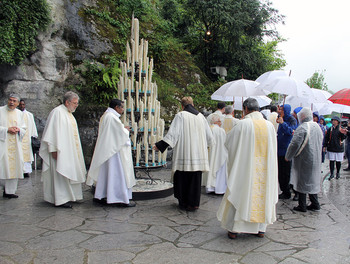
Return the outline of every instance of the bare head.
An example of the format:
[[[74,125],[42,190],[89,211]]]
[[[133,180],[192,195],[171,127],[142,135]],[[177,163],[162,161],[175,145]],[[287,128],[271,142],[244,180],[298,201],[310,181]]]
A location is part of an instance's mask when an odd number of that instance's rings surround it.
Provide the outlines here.
[[[64,95],[63,100],[63,104],[67,107],[68,111],[72,113],[73,112],[75,111],[79,104],[79,96],[75,93],[71,91],[69,91]]]
[[[229,105],[225,107],[225,114],[228,115],[232,115],[234,110],[232,105]]]
[[[221,126],[221,120],[219,116],[220,115],[214,114],[213,115],[210,121],[210,124],[216,124],[220,126]]]
[[[183,97],[181,100],[181,104],[184,109],[187,105],[192,105],[193,107],[193,101],[192,97]]]
[[[243,109],[244,115],[246,115],[250,113],[255,111],[259,111],[260,108],[257,100],[253,98],[247,98],[243,103]]]
[[[19,109],[22,111],[26,110],[25,109],[25,102],[22,98],[19,103]]]
[[[8,98],[8,108],[12,110],[13,110],[17,107],[18,107],[20,99],[20,97],[16,94],[10,94]]]
[[[112,99],[109,104],[109,107],[115,110],[118,114],[122,115],[124,112],[124,102],[118,99]]]

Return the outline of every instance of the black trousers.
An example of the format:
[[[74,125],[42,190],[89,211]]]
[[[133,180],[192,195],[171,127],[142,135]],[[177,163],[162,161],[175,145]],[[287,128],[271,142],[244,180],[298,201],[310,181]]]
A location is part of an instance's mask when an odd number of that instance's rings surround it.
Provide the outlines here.
[[[309,196],[310,201],[312,206],[316,208],[320,208],[320,206],[318,200],[318,195],[316,194],[308,194]],[[299,205],[301,208],[306,209],[306,194],[302,193],[299,193],[299,200],[298,198]]]
[[[290,180],[291,166],[291,161],[287,161],[285,160],[285,156],[278,156],[278,177],[280,188],[283,194],[290,195],[290,183],[289,185]]]
[[[183,171],[176,171],[174,175],[174,196],[178,199],[179,205],[185,207],[190,206],[195,207],[199,207],[200,201],[201,192],[201,188],[202,172],[200,171],[193,172]]]

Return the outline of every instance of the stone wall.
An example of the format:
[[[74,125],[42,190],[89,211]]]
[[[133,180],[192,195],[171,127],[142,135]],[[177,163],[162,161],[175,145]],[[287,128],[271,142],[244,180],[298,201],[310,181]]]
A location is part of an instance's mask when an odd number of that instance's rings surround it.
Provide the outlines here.
[[[98,35],[93,23],[87,22],[78,14],[83,7],[95,5],[95,1],[90,0],[47,0],[51,7],[52,23],[47,30],[39,35],[37,39],[37,45],[38,49],[32,54],[19,66],[0,65],[0,105],[5,105],[9,94],[14,93],[18,94],[26,101],[27,109],[34,114],[40,138],[48,115],[53,108],[62,103],[62,97],[71,83],[76,83],[81,82],[80,77],[73,72],[73,63],[78,64],[85,59],[98,57],[103,53],[108,53],[112,50],[112,46],[109,40],[105,39]],[[75,115],[77,119],[87,163],[90,161],[94,142],[96,138],[98,127],[98,120],[102,112],[94,109],[86,109],[79,107]]]

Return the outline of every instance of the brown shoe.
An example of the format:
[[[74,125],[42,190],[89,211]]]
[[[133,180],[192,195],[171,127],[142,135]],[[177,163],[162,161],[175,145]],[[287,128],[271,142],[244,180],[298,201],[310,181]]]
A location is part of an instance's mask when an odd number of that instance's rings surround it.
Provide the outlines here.
[[[228,237],[231,239],[236,239],[237,237],[237,233],[232,232],[228,232]]]
[[[257,235],[256,233],[257,237],[262,238],[263,238],[265,233],[260,231],[259,231]]]

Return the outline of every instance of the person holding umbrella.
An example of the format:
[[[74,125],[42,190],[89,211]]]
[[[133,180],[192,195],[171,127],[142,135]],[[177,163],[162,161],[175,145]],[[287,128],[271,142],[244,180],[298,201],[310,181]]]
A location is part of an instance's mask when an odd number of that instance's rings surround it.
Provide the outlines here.
[[[333,116],[331,119],[332,125],[327,131],[325,136],[324,145],[324,151],[328,150],[327,151],[327,157],[330,162],[329,168],[330,166],[330,173],[329,180],[334,179],[334,164],[336,164],[336,168],[337,170],[336,175],[336,179],[340,179],[340,174],[341,162],[343,161],[344,145],[344,140],[346,137],[347,129],[340,126],[340,118],[337,116]]]
[[[279,196],[279,199],[291,199],[290,184],[291,161],[285,160],[285,155],[288,147],[293,136],[294,131],[297,127],[297,122],[295,118],[291,114],[291,107],[289,104],[285,104],[282,106],[280,106],[278,112],[279,116],[277,119],[277,123],[279,123],[277,134],[278,156],[278,177],[280,188],[282,192]]]

